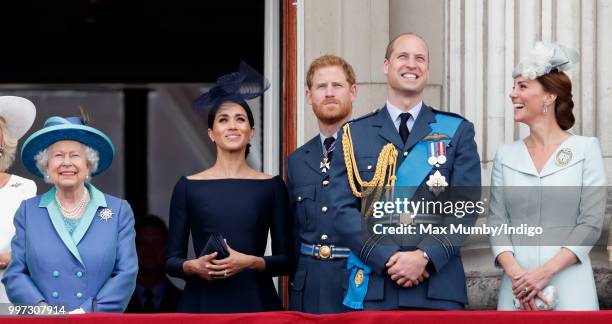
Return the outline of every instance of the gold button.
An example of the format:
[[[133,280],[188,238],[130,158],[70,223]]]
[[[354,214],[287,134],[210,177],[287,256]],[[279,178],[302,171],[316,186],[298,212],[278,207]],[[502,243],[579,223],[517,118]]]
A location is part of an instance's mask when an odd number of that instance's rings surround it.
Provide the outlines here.
[[[368,165],[367,168],[368,170],[372,169],[372,165]]]
[[[329,258],[331,255],[331,249],[329,246],[325,245],[323,246],[321,246],[319,250],[319,254],[320,258],[325,259]]]
[[[328,236],[325,234],[324,233],[321,237],[321,240],[324,241],[328,239]]]
[[[329,181],[327,180],[323,180],[322,184],[324,187],[328,185],[329,185]]]
[[[408,154],[408,152],[404,152],[403,155],[405,158]]]
[[[327,212],[328,208],[327,206],[323,206],[321,209],[322,212],[325,213]]]
[[[302,201],[302,197],[300,196],[297,198],[298,202],[301,202]]]

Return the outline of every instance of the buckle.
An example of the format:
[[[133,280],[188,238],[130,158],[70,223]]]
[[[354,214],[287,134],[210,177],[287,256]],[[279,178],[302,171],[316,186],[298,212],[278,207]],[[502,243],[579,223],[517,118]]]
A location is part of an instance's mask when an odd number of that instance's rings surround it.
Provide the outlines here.
[[[317,257],[321,259],[329,259],[333,258],[332,250],[334,246],[332,245],[325,245],[317,244],[316,248],[317,246],[318,251],[316,254]]]

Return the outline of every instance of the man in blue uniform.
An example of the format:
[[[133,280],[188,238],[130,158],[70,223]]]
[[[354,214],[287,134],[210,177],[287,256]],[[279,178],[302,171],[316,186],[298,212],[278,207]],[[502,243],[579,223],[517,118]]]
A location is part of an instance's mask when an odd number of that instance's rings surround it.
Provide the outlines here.
[[[329,176],[330,162],[341,157],[335,154],[337,133],[341,126],[348,121],[352,112],[352,102],[356,96],[355,76],[352,67],[342,58],[332,55],[324,55],[314,60],[307,71],[307,99],[317,118],[320,133],[291,154],[287,161],[287,176],[291,206],[295,221],[294,233],[298,264],[291,286],[290,310],[319,314],[343,312],[346,308],[342,305],[346,283],[346,262],[350,250],[343,246],[334,228],[330,204],[329,188],[332,181]]]
[[[353,121],[343,127],[336,152],[338,158],[333,160],[330,168],[332,209],[335,227],[341,242],[350,248],[348,289],[344,302],[346,306],[357,309],[462,309],[467,302],[465,278],[460,252],[465,236],[431,229],[447,228],[451,223],[473,224],[474,216],[460,218],[442,213],[430,213],[412,209],[384,218],[388,223],[412,225],[418,231],[401,235],[381,235],[379,226],[377,232],[371,222],[377,220],[369,209],[375,201],[382,201],[370,187],[395,185],[394,193],[404,192],[403,196],[413,200],[441,198],[440,193],[456,187],[480,188],[480,162],[475,141],[473,124],[458,115],[436,110],[423,103],[423,94],[429,74],[429,56],[427,44],[419,35],[410,33],[400,35],[388,44],[383,68],[387,79],[387,101],[383,108]],[[432,224],[427,234],[419,230],[427,224]],[[477,198],[473,192],[467,195],[469,199]]]

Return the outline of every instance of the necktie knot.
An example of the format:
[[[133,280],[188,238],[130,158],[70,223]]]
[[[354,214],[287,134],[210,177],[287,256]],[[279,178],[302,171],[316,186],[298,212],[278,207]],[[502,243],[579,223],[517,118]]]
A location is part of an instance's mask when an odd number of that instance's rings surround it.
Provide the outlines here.
[[[325,149],[329,151],[329,150],[331,146],[336,140],[334,137],[329,137],[324,140],[324,145]]]
[[[399,132],[403,142],[406,143],[407,139],[409,135],[409,130],[407,126],[407,122],[411,116],[411,114],[407,112],[405,113],[401,113],[400,116],[399,114],[400,118]]]

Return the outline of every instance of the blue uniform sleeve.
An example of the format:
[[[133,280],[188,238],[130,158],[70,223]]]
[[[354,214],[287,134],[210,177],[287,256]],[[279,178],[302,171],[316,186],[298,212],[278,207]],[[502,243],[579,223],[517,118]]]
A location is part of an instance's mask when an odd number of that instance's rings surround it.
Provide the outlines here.
[[[329,172],[330,176],[330,192],[332,204],[331,214],[333,215],[335,228],[345,246],[349,247],[354,254],[360,257],[363,262],[372,268],[377,274],[382,274],[386,266],[385,265],[388,260],[395,252],[399,250],[399,246],[391,240],[383,236],[372,238],[364,242],[364,231],[362,231],[362,223],[363,217],[360,212],[360,200],[354,196],[348,182],[346,166],[345,166],[342,130],[338,134],[338,145],[334,154],[336,158],[332,159],[331,167]],[[371,242],[375,244],[363,244]]]

